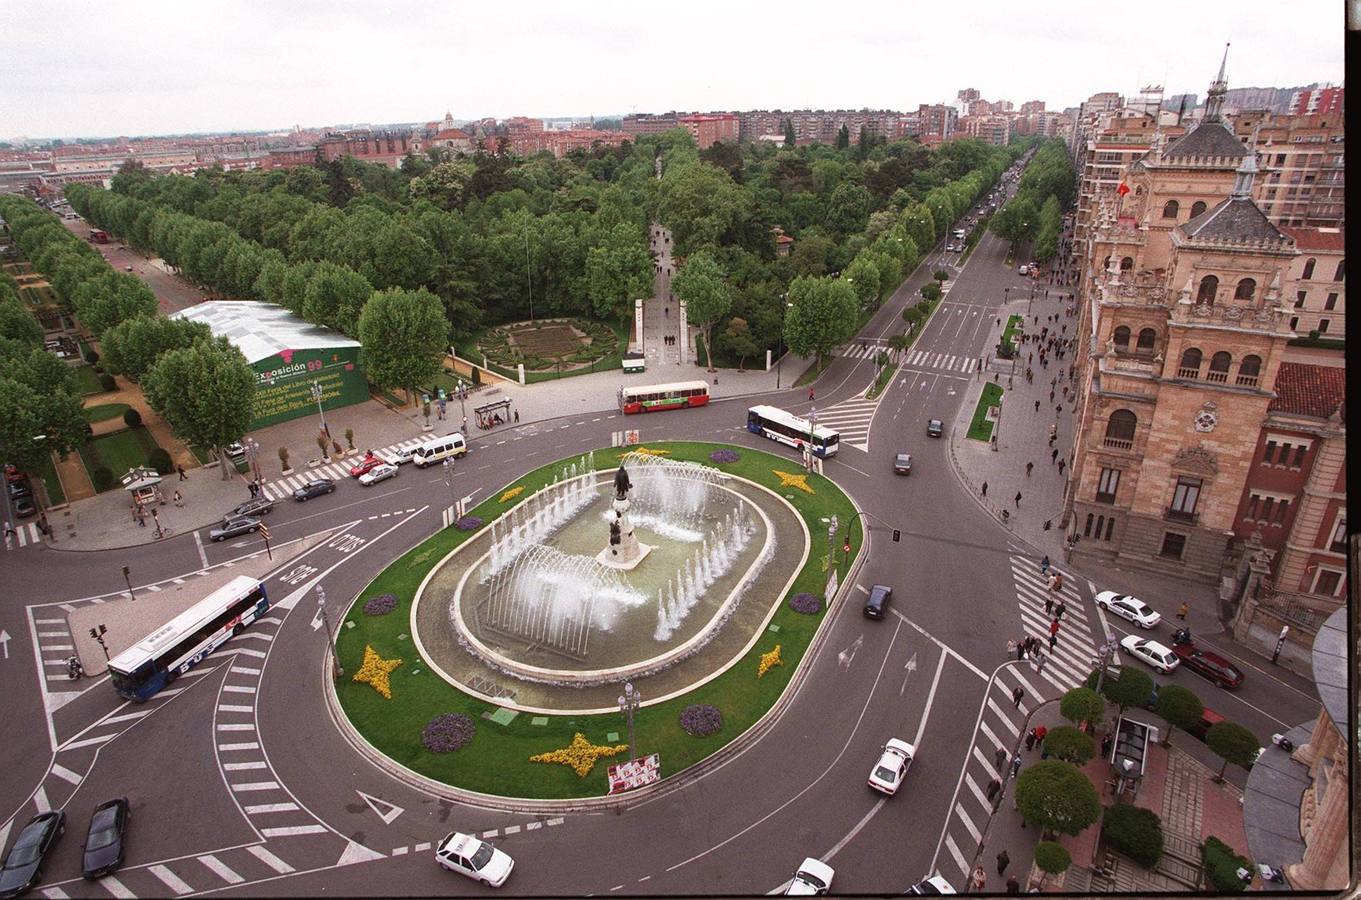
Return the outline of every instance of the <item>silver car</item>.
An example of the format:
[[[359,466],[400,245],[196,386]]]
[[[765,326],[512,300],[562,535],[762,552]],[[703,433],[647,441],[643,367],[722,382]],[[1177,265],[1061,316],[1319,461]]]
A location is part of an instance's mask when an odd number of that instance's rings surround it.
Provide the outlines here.
[[[220,526],[210,531],[210,539],[216,543],[226,539],[249,533],[258,531],[261,521],[258,517],[244,516],[227,520]]]

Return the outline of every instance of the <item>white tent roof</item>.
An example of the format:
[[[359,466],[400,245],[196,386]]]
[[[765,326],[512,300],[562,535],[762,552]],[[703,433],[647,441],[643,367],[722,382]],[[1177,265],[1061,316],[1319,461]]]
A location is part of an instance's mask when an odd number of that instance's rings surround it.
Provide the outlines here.
[[[241,351],[249,363],[254,364],[286,350],[307,350],[331,348],[359,348],[361,344],[328,328],[311,324],[285,308],[274,304],[252,301],[213,301],[199,304],[174,314],[178,317],[206,323],[215,336],[225,336]]]

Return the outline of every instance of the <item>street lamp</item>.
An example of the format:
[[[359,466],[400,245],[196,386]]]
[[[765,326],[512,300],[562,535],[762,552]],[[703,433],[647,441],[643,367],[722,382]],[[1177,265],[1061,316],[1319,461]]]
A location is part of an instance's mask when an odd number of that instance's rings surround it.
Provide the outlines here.
[[[781,313],[781,321],[780,332],[777,343],[777,381],[776,388],[780,390],[780,384],[781,368],[783,353],[783,335],[785,328],[785,318],[787,309],[790,304],[787,301],[787,293],[780,295]]]
[[[130,598],[135,601],[135,594],[133,591],[130,581],[130,568],[125,564],[122,568],[122,575],[123,573],[127,585]]]
[[[618,697],[617,703],[621,711],[625,714],[627,731],[629,759],[633,760],[635,756],[634,731],[634,714],[641,704],[641,694],[634,687],[631,682],[626,682],[624,686],[624,693]]]
[[[326,600],[324,589],[318,584],[317,591],[318,604],[323,627],[327,636],[329,646],[332,654],[333,668],[333,679],[338,679],[344,676],[344,671],[339,661],[333,635],[329,623],[325,604]]]
[[[454,511],[457,505],[454,495],[454,488],[452,479],[454,475],[454,466],[452,458],[446,457],[442,464],[444,472],[445,482],[449,489],[450,501],[450,518],[452,524]]]
[[[837,563],[835,556],[835,537],[839,528],[839,521],[837,515],[832,515],[828,528],[829,562],[829,571],[835,567]]]
[[[258,485],[262,480],[259,468],[258,457],[260,446],[254,438],[248,437],[242,440],[243,447],[247,453],[254,480]]]
[[[809,417],[810,426],[806,465],[809,472],[813,472],[813,452],[817,413],[815,407],[811,407]]]
[[[330,433],[325,423],[324,412],[322,405],[323,391],[319,381],[315,380],[310,385],[311,398],[317,403],[319,413],[321,430],[329,439]]]
[[[1099,671],[1098,678],[1095,689],[1098,694],[1100,694],[1111,658],[1119,646],[1118,642],[1112,638],[1105,643],[1099,650],[1100,655],[1098,660],[1092,661],[1099,664]]]

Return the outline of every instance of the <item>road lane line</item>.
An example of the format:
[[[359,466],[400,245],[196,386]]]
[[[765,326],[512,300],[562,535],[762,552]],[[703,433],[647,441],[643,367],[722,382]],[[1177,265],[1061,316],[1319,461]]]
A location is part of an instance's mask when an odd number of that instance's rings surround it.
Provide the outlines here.
[[[159,864],[147,867],[149,871],[179,896],[193,891],[192,887],[180,878],[167,867]]]
[[[195,542],[201,565],[205,568],[209,568],[209,563],[203,543],[201,535],[196,529],[193,533]]]
[[[321,825],[304,825],[302,826],[294,826],[270,828],[264,828],[260,830],[261,834],[268,838],[309,834],[328,833],[327,829]]]
[[[229,867],[212,854],[204,854],[197,858],[204,866],[230,884],[238,884],[244,882],[244,878]]]
[[[297,811],[299,808],[297,804],[290,802],[285,802],[281,803],[249,805],[243,807],[244,811],[249,815],[256,815]]]
[[[136,895],[113,876],[107,875],[98,880],[98,884],[119,900],[135,900]]]
[[[59,764],[54,763],[51,770],[51,774],[78,786],[85,777]]]
[[[855,826],[822,857],[823,862],[829,861],[855,837],[859,834],[862,830],[886,803],[888,798],[881,796],[877,801]]]
[[[280,874],[290,874],[296,869],[259,845],[253,845],[245,849],[270,868]]]
[[[218,751],[256,750],[260,748],[258,742],[244,742],[240,743],[222,743],[218,745]]]
[[[103,720],[104,724],[135,720],[149,714],[152,710],[140,710],[115,716],[111,716]]]
[[[86,746],[90,746],[104,743],[118,736],[118,733],[102,735],[87,739],[68,743],[63,746],[63,750],[68,750],[75,749]]]
[[[280,789],[280,784],[276,781],[265,781],[263,782],[252,782],[232,784],[230,786],[232,791],[238,793]]]

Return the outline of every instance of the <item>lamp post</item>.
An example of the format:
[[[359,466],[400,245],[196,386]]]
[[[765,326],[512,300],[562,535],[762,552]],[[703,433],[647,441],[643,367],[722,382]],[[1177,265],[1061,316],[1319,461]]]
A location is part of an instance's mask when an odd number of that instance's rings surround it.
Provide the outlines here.
[[[258,461],[258,454],[260,446],[254,438],[248,437],[242,441],[243,446],[247,453],[255,482],[258,484],[262,481]]]
[[[457,383],[457,391],[461,407],[461,414],[466,424],[466,406],[467,386],[465,382],[460,378]]]
[[[89,629],[89,634],[100,646],[106,658],[106,662],[110,661],[110,655],[104,637],[107,632],[107,627],[103,623]]]
[[[317,403],[319,414],[321,431],[329,438],[330,434],[325,421],[324,412],[322,405],[323,391],[319,381],[315,380],[310,385],[311,398]]]
[[[1098,660],[1092,662],[1099,664],[1099,672],[1095,690],[1100,694],[1109,663],[1112,656],[1118,647],[1118,642],[1114,639],[1109,639],[1099,650],[1100,655]]]
[[[128,589],[130,599],[135,601],[135,594],[130,582],[130,571],[129,566],[125,565],[121,567]]]
[[[810,408],[809,420],[810,424],[809,439],[807,446],[807,450],[806,467],[809,472],[813,472],[813,457],[814,439],[816,424],[816,407]]]
[[[625,716],[628,740],[628,749],[630,762],[635,758],[634,729],[634,714],[640,706],[641,700],[641,694],[634,687],[631,682],[626,682],[624,686],[624,693],[617,698],[618,706]]]
[[[317,591],[318,604],[323,628],[326,634],[332,655],[333,667],[333,679],[338,679],[344,676],[344,671],[339,661],[332,631],[329,624],[326,608],[326,601],[324,589],[318,584]]]
[[[454,495],[454,488],[452,479],[454,475],[454,466],[452,458],[446,457],[442,464],[444,472],[445,482],[449,490],[450,500],[450,517],[451,525],[453,522],[455,509],[457,504]]]
[[[837,515],[832,515],[828,528],[829,564],[829,570],[834,569],[837,564],[835,553],[835,537],[839,529],[839,521]]]
[[[781,368],[783,353],[783,335],[785,328],[785,322],[786,312],[789,305],[787,299],[787,293],[780,295],[781,313],[781,324],[777,344],[777,380],[776,389],[780,389]]]

